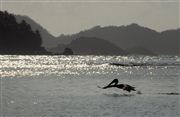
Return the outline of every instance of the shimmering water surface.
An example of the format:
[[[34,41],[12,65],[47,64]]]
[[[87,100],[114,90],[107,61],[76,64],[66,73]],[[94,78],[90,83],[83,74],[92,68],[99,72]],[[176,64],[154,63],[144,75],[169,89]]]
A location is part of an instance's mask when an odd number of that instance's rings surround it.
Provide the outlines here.
[[[176,72],[176,70],[179,70],[180,62],[180,58],[178,57],[170,57],[166,56],[162,57],[156,57],[140,56],[142,57],[132,56],[128,57],[124,56],[123,57],[119,56],[0,56],[0,73],[1,77],[21,77],[28,76],[49,75],[62,75],[69,74],[67,75],[73,74],[77,75],[88,74],[107,74],[112,73],[113,75],[122,74],[127,75],[135,73],[136,75],[136,71],[142,70],[144,71],[141,71],[142,75],[151,75],[156,74],[156,70],[161,71],[162,74],[166,75],[176,73],[173,75],[179,75],[179,72]],[[148,63],[154,66],[147,66],[149,65],[142,67],[138,66],[134,67],[118,67],[109,65],[109,63],[121,63],[125,64],[132,63]]]
[[[1,116],[23,116],[27,117],[32,116],[53,116],[68,117],[72,116],[79,117],[86,117],[94,116],[92,117],[102,116],[113,117],[122,115],[124,117],[142,117],[146,116],[151,117],[165,117],[163,116],[179,117],[179,103],[180,93],[179,89],[180,69],[180,57],[176,56],[160,56],[156,57],[142,56],[15,56],[1,55],[0,58],[1,93]],[[97,87],[98,86],[103,86],[111,82],[114,78],[118,78],[121,83],[126,83],[135,86],[137,90],[141,92],[142,94],[135,92],[128,94],[128,93],[118,89],[110,89],[104,90]],[[140,64],[140,66],[118,66],[110,65],[110,63],[118,63],[126,65],[133,64]]]

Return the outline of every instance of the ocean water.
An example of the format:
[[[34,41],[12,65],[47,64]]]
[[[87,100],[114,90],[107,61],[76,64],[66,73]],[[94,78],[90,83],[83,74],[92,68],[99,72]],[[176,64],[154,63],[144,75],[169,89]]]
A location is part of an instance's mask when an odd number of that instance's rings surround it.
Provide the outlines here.
[[[155,57],[143,56],[19,56],[15,55],[11,56],[5,55],[1,55],[0,58],[1,94],[0,109],[2,117],[18,117],[22,116],[27,117],[122,117],[179,117],[180,115],[180,72],[180,57],[176,56],[159,56]],[[116,88],[104,89],[98,88],[98,86],[104,86],[111,82],[111,81],[116,78],[120,81],[119,82],[135,86],[137,91],[129,93],[125,91]],[[111,63],[117,63],[123,65],[121,66],[111,65]]]

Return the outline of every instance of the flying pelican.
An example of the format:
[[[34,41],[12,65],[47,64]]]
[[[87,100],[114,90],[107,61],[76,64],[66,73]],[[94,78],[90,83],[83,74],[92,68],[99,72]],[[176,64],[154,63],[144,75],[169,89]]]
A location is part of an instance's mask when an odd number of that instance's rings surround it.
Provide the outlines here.
[[[134,89],[136,88],[127,84],[118,84],[118,79],[114,79],[110,84],[104,87],[102,87],[102,89],[113,88],[113,87],[125,90],[129,92],[133,91],[137,91]]]

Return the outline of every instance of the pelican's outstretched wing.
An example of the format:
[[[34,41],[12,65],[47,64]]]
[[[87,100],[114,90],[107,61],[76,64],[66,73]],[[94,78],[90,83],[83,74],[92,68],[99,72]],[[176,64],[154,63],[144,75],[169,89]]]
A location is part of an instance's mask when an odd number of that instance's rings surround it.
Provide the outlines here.
[[[115,87],[116,87],[118,83],[118,79],[114,79],[113,81],[106,86],[105,87],[101,87],[102,89],[110,88]],[[99,87],[99,88],[100,88],[100,87]]]
[[[118,79],[114,79],[112,82],[107,85],[108,86],[112,86],[112,83],[114,87],[115,86],[118,84]]]

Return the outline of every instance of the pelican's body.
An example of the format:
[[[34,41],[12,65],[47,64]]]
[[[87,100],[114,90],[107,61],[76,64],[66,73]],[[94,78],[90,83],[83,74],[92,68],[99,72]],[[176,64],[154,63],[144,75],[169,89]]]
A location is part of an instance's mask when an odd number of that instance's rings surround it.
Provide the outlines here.
[[[103,88],[103,89],[112,88],[114,87],[117,88],[125,90],[129,92],[133,91],[137,91],[134,89],[136,88],[127,84],[118,84],[118,79],[114,79],[110,84],[104,87]]]

